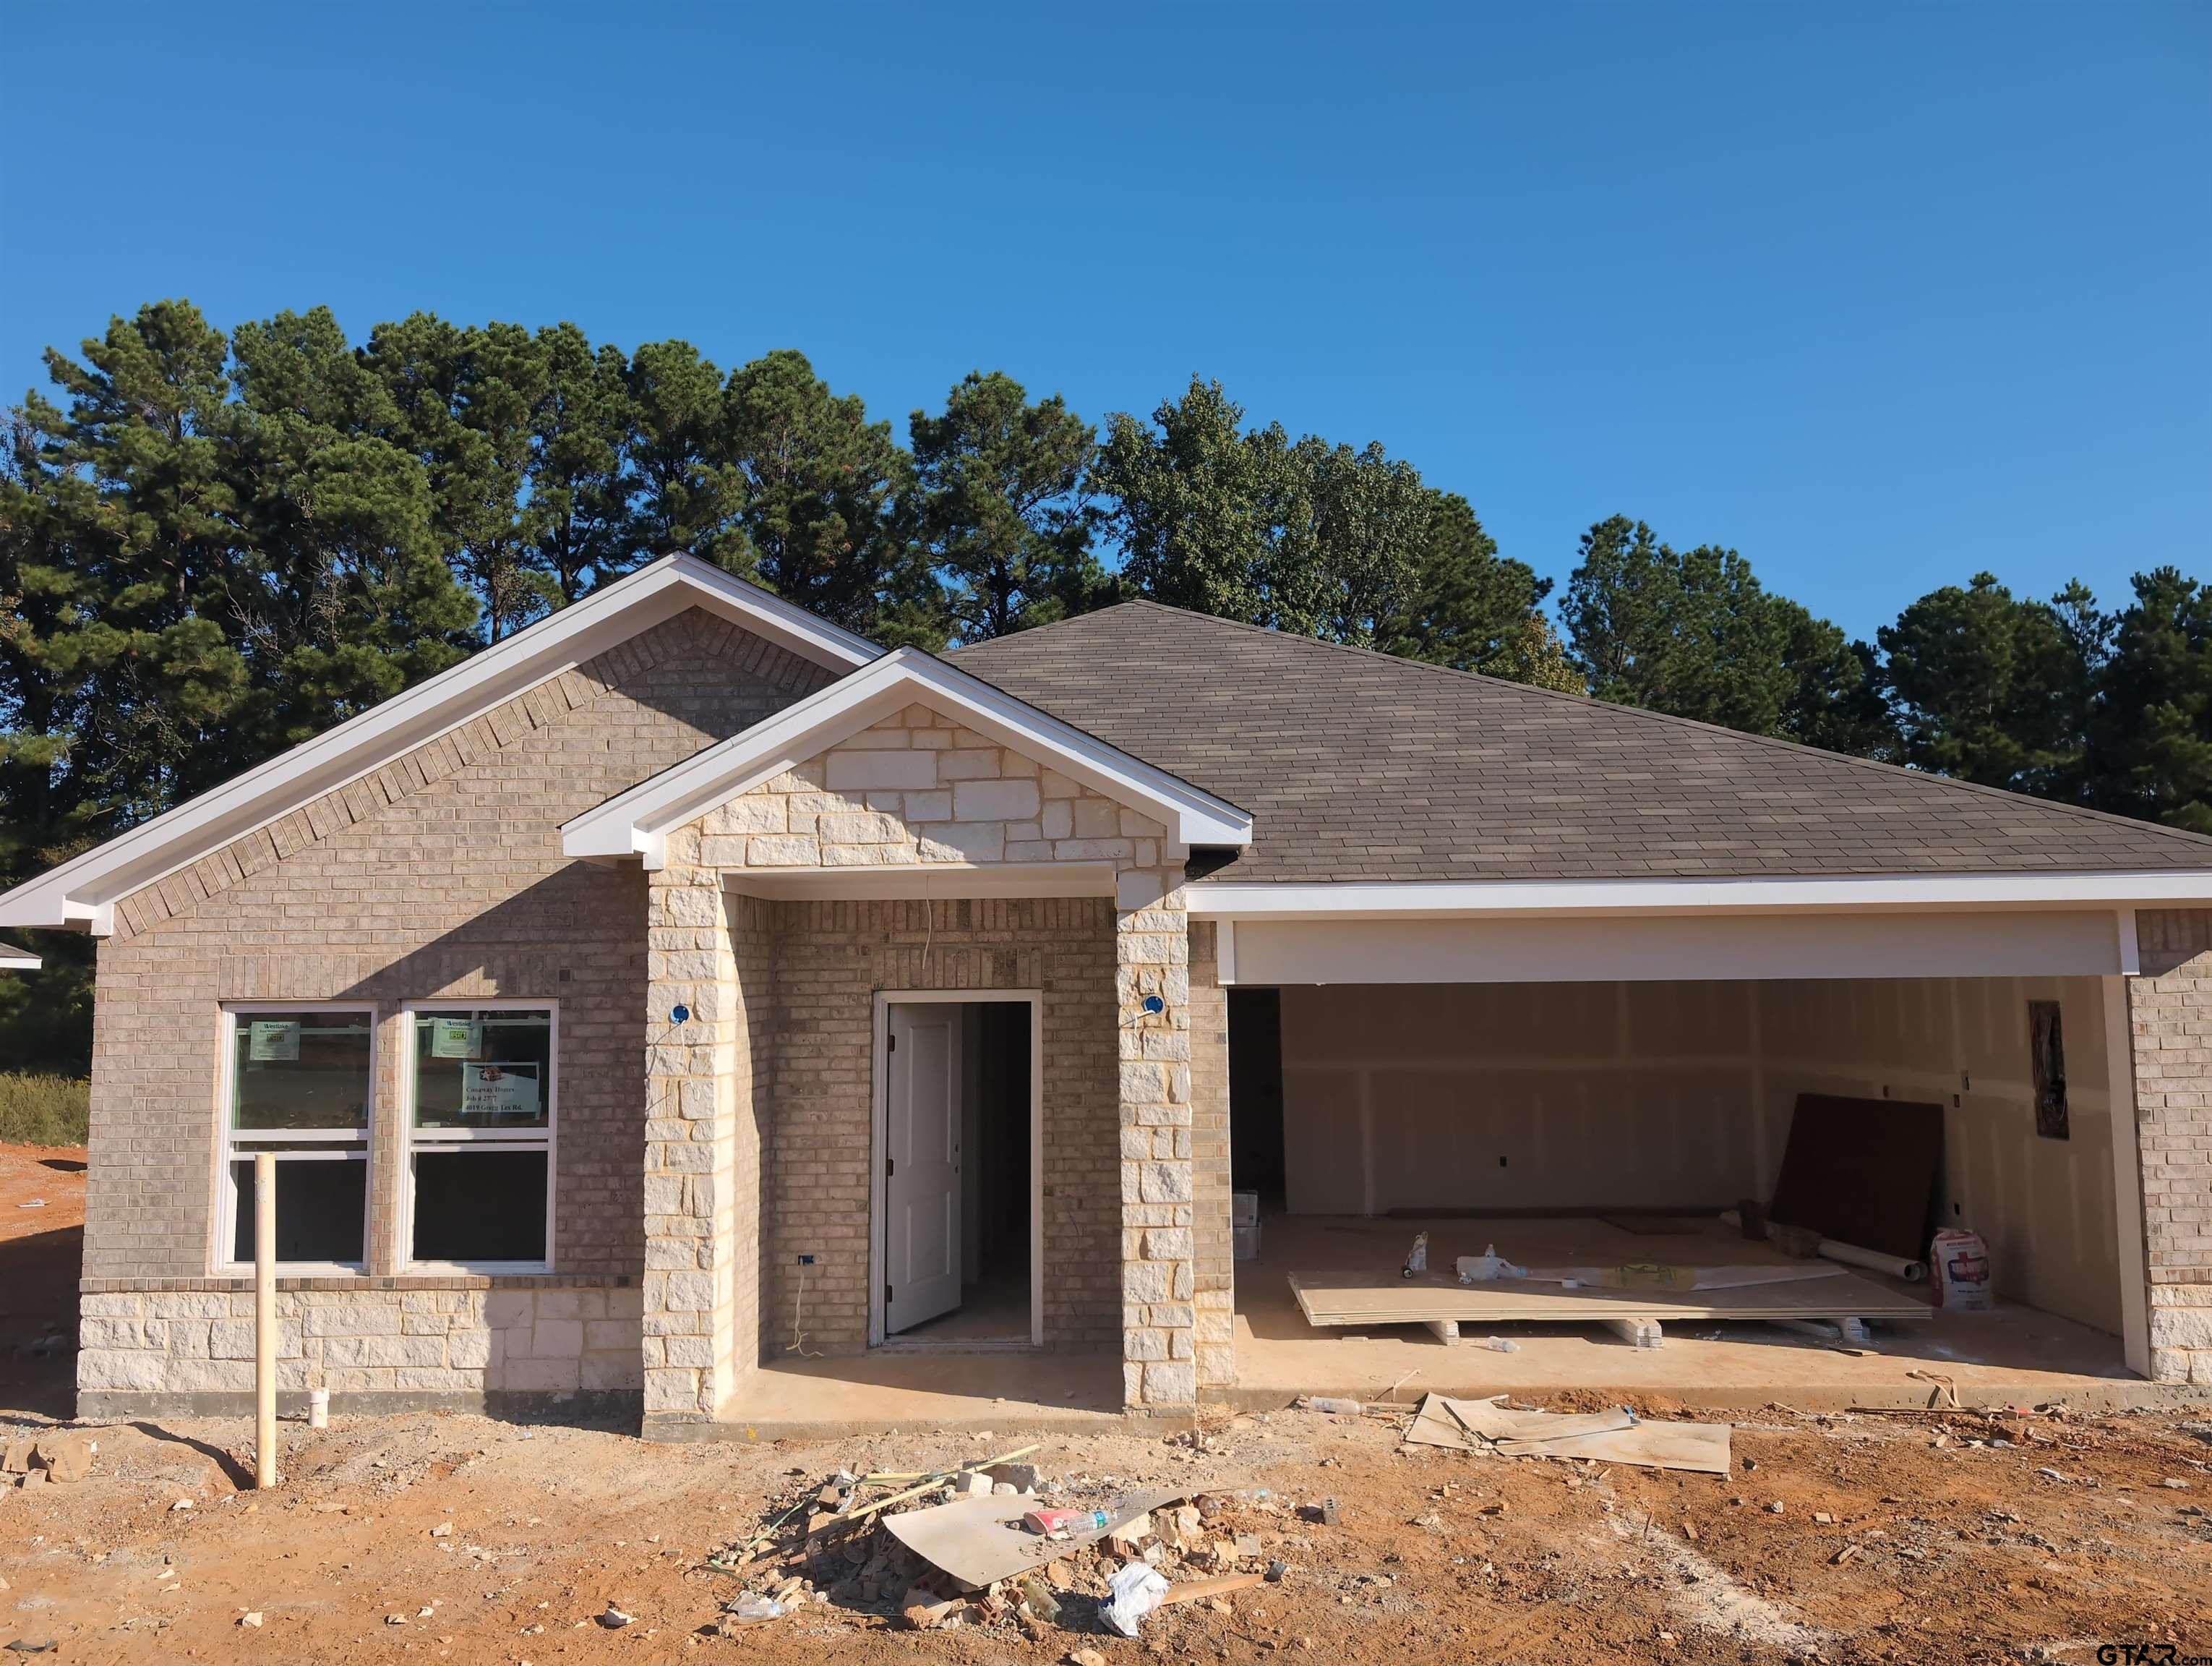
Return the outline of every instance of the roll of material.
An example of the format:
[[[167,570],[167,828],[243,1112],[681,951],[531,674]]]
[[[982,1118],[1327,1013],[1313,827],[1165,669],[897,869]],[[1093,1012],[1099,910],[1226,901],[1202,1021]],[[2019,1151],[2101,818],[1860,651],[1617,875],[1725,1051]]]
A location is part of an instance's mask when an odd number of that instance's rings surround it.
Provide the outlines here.
[[[1924,1282],[1929,1274],[1926,1262],[1894,1256],[1842,1242],[1823,1238],[1817,1246],[1820,1256],[1844,1264],[1875,1270],[1909,1282]]]

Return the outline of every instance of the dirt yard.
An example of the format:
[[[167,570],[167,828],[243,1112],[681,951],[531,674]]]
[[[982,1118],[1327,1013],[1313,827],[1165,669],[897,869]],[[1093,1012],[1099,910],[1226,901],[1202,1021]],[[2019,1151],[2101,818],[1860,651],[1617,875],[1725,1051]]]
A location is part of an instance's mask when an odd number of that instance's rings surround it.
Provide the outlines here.
[[[2212,1657],[2212,1423],[2204,1408],[2088,1419],[2060,1412],[1802,1415],[1778,1407],[1735,1423],[1728,1478],[1401,1447],[1401,1417],[1291,1412],[1212,1420],[1195,1437],[890,1434],[859,1441],[684,1447],[644,1444],[617,1430],[428,1415],[282,1426],[284,1482],[270,1493],[245,1492],[247,1420],[151,1422],[77,1430],[99,1444],[88,1476],[0,1489],[0,1643],[75,1660],[583,1662],[679,1660],[1060,1662],[1085,1651],[1116,1661],[1387,1660],[2098,1660],[2100,1644],[2164,1645],[2134,1659]],[[1133,1643],[1105,1633],[1096,1609],[1115,1558],[1072,1555],[1054,1572],[1060,1625],[962,1608],[958,1624],[917,1632],[901,1617],[908,1580],[880,1535],[804,1539],[805,1513],[741,1574],[712,1564],[839,1471],[921,1471],[978,1462],[1034,1439],[1049,1495],[1088,1504],[1152,1485],[1206,1499],[1208,1538],[1248,1537],[1237,1568],[1283,1565],[1279,1580],[1147,1615]],[[32,1341],[14,1361],[27,1408],[0,1412],[9,1440],[44,1432],[61,1356]],[[14,1241],[65,1229],[68,1172],[13,1151],[57,1213]],[[744,1593],[800,1592],[790,1613],[748,1625],[722,1613]],[[40,1304],[11,1279],[11,1325],[46,1323]],[[0,1213],[17,1215],[14,1167],[0,1166]],[[1172,1583],[1207,1574],[1168,1558]],[[1682,1416],[1688,1408],[1648,1403],[1647,1417]]]

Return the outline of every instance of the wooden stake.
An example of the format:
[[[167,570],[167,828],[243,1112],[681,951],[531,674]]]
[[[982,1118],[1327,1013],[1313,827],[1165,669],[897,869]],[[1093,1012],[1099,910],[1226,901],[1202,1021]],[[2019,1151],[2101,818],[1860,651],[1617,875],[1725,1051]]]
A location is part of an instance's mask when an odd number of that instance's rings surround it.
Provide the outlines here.
[[[261,1152],[254,1157],[255,1262],[254,1268],[257,1433],[256,1487],[270,1489],[277,1484],[276,1418],[276,1355],[277,1342],[275,1304],[276,1172],[274,1154]]]

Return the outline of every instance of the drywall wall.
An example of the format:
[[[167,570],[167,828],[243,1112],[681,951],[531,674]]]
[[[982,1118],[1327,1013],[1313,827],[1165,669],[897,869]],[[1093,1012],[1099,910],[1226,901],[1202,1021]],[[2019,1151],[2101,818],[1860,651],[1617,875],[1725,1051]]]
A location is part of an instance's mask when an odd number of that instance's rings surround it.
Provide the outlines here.
[[[1577,1207],[1723,1207],[1751,1193],[1760,1168],[1751,986],[1742,983],[1580,983],[1285,987],[1280,991],[1287,1208],[1292,1213],[1365,1213],[1427,1207],[1522,1209]]]
[[[2121,1323],[2103,984],[2096,977],[1780,982],[1758,988],[1763,1117],[1768,1134],[1767,1186],[1778,1169],[1795,1097],[1803,1091],[1926,1100],[1946,1107],[1946,1165],[1941,1219],[1981,1232],[1990,1247],[1997,1293],[2116,1334]],[[2028,1001],[2059,1001],[2069,1101],[2069,1138],[2057,1140],[2037,1134],[2029,1046]]]

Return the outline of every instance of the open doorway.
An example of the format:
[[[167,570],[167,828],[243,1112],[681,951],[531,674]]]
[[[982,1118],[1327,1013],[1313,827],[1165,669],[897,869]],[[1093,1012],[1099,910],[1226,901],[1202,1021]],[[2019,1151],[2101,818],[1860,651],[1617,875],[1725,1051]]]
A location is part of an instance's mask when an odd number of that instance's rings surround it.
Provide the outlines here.
[[[1036,1061],[1041,998],[1026,993],[932,991],[879,996],[876,1194],[872,1340],[878,1345],[1029,1346],[1041,1341],[1037,1190],[1041,1114]]]

